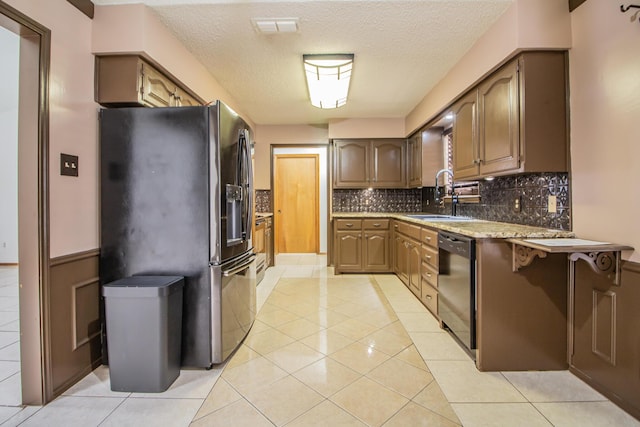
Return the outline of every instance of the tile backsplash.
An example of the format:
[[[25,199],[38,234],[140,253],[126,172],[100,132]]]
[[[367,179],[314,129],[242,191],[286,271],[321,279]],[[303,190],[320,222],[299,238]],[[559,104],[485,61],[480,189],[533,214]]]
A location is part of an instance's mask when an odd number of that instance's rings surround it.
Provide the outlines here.
[[[333,194],[333,212],[420,212],[422,203],[421,199],[422,193],[420,189],[351,189],[347,190],[341,189],[334,189]]]
[[[493,181],[479,181],[480,203],[458,203],[457,208],[457,215],[489,220],[567,230],[571,230],[571,203],[569,178],[567,173],[539,173],[513,176],[496,177]],[[451,214],[451,205],[437,206],[434,202],[434,187],[425,187],[421,189],[334,189],[333,194],[333,212],[421,212]],[[272,212],[271,190],[256,190],[256,212]],[[555,195],[557,199],[557,213],[548,213],[548,195]],[[516,196],[521,198],[521,212],[515,212],[513,207]]]
[[[457,215],[466,216],[481,219],[567,230],[571,230],[571,203],[569,178],[567,173],[538,173],[513,176],[497,177],[491,181],[479,181],[480,204],[463,203],[457,204]],[[434,206],[434,188],[423,188],[423,212],[438,212],[450,214],[451,210],[450,204],[444,207]],[[557,197],[557,206],[556,213],[548,213],[548,199],[551,194]],[[514,202],[518,196],[521,200],[521,212],[514,212]]]
[[[255,204],[256,212],[261,213],[272,213],[271,202],[271,190],[255,190]]]

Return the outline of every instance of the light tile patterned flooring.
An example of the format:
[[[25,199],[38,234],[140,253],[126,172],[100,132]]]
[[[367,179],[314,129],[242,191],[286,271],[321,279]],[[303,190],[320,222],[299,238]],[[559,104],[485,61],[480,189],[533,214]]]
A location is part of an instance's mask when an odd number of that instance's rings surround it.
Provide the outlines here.
[[[47,406],[19,408],[0,400],[0,422],[4,426],[138,426],[142,425],[175,426],[367,426],[592,426],[640,426],[640,422],[634,419],[568,372],[528,372],[482,373],[476,370],[473,363],[399,280],[394,275],[333,275],[324,256],[291,254],[277,256],[277,266],[268,269],[264,280],[258,287],[258,316],[249,336],[227,363],[210,370],[184,370],[167,392],[154,394],[110,392],[108,368],[100,367]],[[0,361],[0,398],[5,397],[3,384],[18,375],[16,310],[3,310],[18,294],[3,285],[4,270],[0,269],[0,355],[7,354],[8,362]]]

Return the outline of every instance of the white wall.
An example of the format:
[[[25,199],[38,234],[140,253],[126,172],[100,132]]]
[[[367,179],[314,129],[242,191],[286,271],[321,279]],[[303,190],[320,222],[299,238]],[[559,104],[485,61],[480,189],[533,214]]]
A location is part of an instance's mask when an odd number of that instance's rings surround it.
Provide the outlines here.
[[[2,61],[0,61],[0,128],[2,135],[0,142],[0,158],[3,159],[3,164],[0,168],[0,263],[18,263],[18,245],[17,170],[18,162],[17,153],[18,131],[18,95],[19,51],[19,36],[5,29],[0,26],[0,51],[2,55]]]
[[[629,22],[634,10],[624,14],[619,11],[620,2],[606,0],[588,0],[571,13],[573,46],[570,52],[570,87],[573,229],[581,237],[629,245],[636,248],[636,252],[623,254],[624,258],[640,263],[640,228],[637,223],[640,216],[640,203],[638,187],[640,180],[640,144],[638,134],[638,120],[640,116],[640,26],[638,22]]]
[[[327,236],[328,214],[328,204],[327,193],[328,189],[327,182],[327,147],[290,147],[276,147],[273,151],[273,155],[280,154],[319,154],[320,190],[320,208],[319,217],[320,227],[319,234],[320,242],[319,249],[321,253],[327,253]]]

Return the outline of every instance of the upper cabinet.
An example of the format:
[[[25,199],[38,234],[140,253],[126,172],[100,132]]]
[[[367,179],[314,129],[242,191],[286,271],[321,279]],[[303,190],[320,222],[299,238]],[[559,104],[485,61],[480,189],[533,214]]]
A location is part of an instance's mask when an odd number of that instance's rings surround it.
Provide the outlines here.
[[[407,154],[407,164],[408,168],[407,183],[409,187],[422,187],[422,132],[418,132],[408,139]]]
[[[435,186],[435,176],[438,171],[445,167],[444,152],[445,143],[444,140],[445,128],[440,124],[445,120],[441,118],[434,123],[426,126],[426,127],[412,135],[408,140],[407,158],[408,174],[408,186],[412,188],[427,186],[431,187]]]
[[[345,139],[343,140],[334,140],[334,188],[397,188],[406,186],[406,139],[377,139],[373,140],[353,139]]]
[[[183,87],[161,72],[157,68],[138,56],[134,55],[117,55],[113,56],[96,56],[95,101],[104,106],[140,106],[153,107],[190,106],[203,105],[200,101]]]
[[[454,175],[458,180],[525,172],[564,172],[568,170],[566,57],[564,52],[525,52],[502,67],[457,101],[452,108],[454,114],[453,135],[453,151]]]

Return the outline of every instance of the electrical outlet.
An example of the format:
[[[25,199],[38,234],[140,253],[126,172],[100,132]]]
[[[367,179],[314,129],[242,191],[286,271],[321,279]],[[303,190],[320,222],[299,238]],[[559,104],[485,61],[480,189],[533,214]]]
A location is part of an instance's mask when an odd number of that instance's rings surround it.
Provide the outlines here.
[[[513,211],[518,213],[521,212],[521,207],[522,209],[521,202],[521,196],[518,196],[514,198],[514,200]]]
[[[78,177],[78,156],[60,153],[60,164],[61,172],[60,170],[61,175],[72,176]]]
[[[552,195],[548,196],[548,212],[551,213],[556,213],[557,211],[557,198],[555,195]]]

